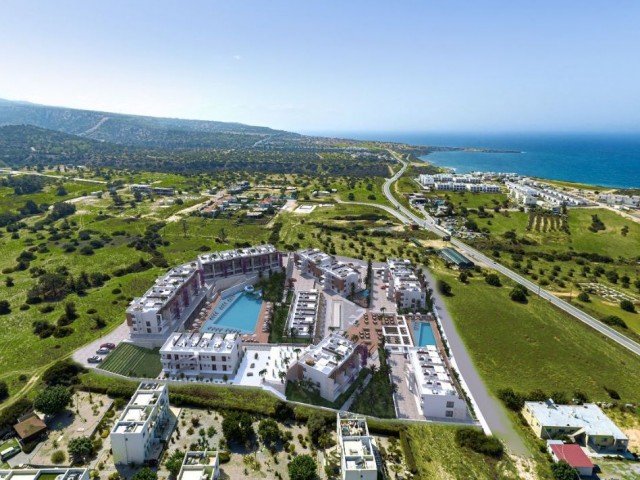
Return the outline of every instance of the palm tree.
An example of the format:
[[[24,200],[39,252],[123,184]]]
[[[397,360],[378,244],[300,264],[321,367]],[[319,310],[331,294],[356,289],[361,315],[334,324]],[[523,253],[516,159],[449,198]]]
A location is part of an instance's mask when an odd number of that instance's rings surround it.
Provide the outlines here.
[[[294,350],[294,351],[296,354],[296,358],[299,359],[299,354],[301,353],[301,349],[297,347]]]
[[[290,335],[291,343],[293,343],[293,341],[295,338],[297,333],[297,329],[295,327],[291,327],[290,330]]]
[[[354,344],[355,343],[357,342],[359,338],[358,335],[354,334],[352,334],[351,336],[351,340]]]
[[[279,371],[278,375],[281,381],[281,383],[284,383],[284,379],[285,379],[287,375],[286,372],[282,371]]]
[[[380,308],[380,310],[383,316],[384,317],[386,310],[386,306],[385,308],[384,306]]]
[[[290,362],[290,358],[289,357],[285,357],[282,361],[282,362],[286,369],[287,366],[288,367]]]
[[[267,373],[267,369],[262,369],[259,373],[259,375],[262,379],[263,383],[264,381],[264,377],[265,377]]]

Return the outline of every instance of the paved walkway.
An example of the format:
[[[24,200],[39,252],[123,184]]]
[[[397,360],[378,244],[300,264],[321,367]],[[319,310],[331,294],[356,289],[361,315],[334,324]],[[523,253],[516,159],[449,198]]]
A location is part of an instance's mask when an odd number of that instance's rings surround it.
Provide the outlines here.
[[[504,440],[508,447],[514,454],[527,456],[531,455],[511,423],[504,408],[498,400],[491,396],[475,367],[471,359],[440,294],[434,289],[434,306],[438,313],[443,329],[448,341],[450,350],[459,371],[470,391],[492,433]],[[435,286],[436,280],[428,269],[422,269],[430,285]],[[503,368],[510,368],[506,364]]]

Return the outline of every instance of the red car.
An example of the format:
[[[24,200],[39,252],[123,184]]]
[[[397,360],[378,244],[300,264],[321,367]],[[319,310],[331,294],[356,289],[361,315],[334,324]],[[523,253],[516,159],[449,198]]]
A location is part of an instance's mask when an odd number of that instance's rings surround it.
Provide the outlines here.
[[[116,345],[113,343],[105,343],[101,345],[100,344],[100,348],[105,348],[111,350],[115,349]]]

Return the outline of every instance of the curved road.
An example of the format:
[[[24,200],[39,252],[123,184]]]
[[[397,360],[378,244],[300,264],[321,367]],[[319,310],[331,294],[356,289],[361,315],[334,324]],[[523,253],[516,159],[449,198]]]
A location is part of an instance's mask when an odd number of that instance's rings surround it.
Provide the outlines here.
[[[509,278],[523,286],[572,316],[593,328],[615,342],[640,356],[640,344],[632,340],[565,301],[557,297],[515,272],[488,257],[482,253],[459,240],[452,237],[450,242],[471,257],[485,263]],[[391,193],[390,186],[406,171],[407,165],[399,156],[393,155],[404,165],[394,176],[386,180],[383,186],[384,194],[388,199],[406,219],[405,223],[415,223],[433,232],[441,237],[449,235],[447,231],[436,225],[432,218],[423,219],[418,217],[399,203]]]

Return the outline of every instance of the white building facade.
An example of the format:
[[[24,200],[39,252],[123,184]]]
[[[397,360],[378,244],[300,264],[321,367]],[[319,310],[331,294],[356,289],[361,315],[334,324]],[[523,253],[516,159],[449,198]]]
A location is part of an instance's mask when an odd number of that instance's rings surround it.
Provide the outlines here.
[[[126,310],[126,320],[130,330],[130,337],[132,342],[142,346],[153,348],[161,346],[172,332],[189,324],[207,299],[208,288],[204,281],[203,272],[195,262],[174,268],[164,275],[155,280],[155,284],[141,297],[134,299]]]
[[[415,310],[424,308],[426,300],[426,292],[415,273],[412,263],[406,259],[391,258],[387,260],[386,279],[388,283],[387,292],[388,299],[395,301],[398,308]]]
[[[110,439],[113,457],[115,464],[133,464],[140,465],[150,460],[158,457],[162,450],[161,434],[170,421],[168,389],[166,385],[157,383],[141,383],[120,417],[111,430]]]
[[[314,334],[319,310],[321,293],[316,290],[295,291],[294,300],[291,305],[287,322],[287,331],[291,332],[291,328],[295,329],[295,337],[302,338],[312,338]]]
[[[204,279],[208,282],[237,275],[269,274],[269,272],[278,272],[282,270],[282,254],[273,245],[267,244],[257,246],[239,249],[203,254],[198,257],[198,264],[203,272]]]
[[[310,275],[318,279],[321,286],[326,289],[334,291],[341,295],[346,297],[353,292],[357,292],[361,290],[362,282],[360,271],[353,267],[342,262],[338,261],[334,257],[323,252],[318,249],[307,249],[298,251],[294,253],[294,260],[297,267],[303,274]]]
[[[366,417],[359,415],[344,413],[337,414],[337,441],[340,453],[341,461],[341,476],[342,480],[377,480],[378,476],[378,466],[376,457],[377,449],[374,438],[369,434]]]
[[[173,334],[165,343],[160,350],[163,372],[166,377],[179,379],[183,378],[192,379],[215,379],[232,378],[236,374],[243,355],[241,336],[237,333],[212,333],[186,332]]]
[[[420,411],[426,418],[438,418],[456,420],[465,420],[468,416],[468,409],[464,397],[457,391],[446,366],[436,346],[429,345],[422,347],[412,347],[408,349],[408,356],[411,367],[409,374],[414,384],[414,392],[418,394]]]

